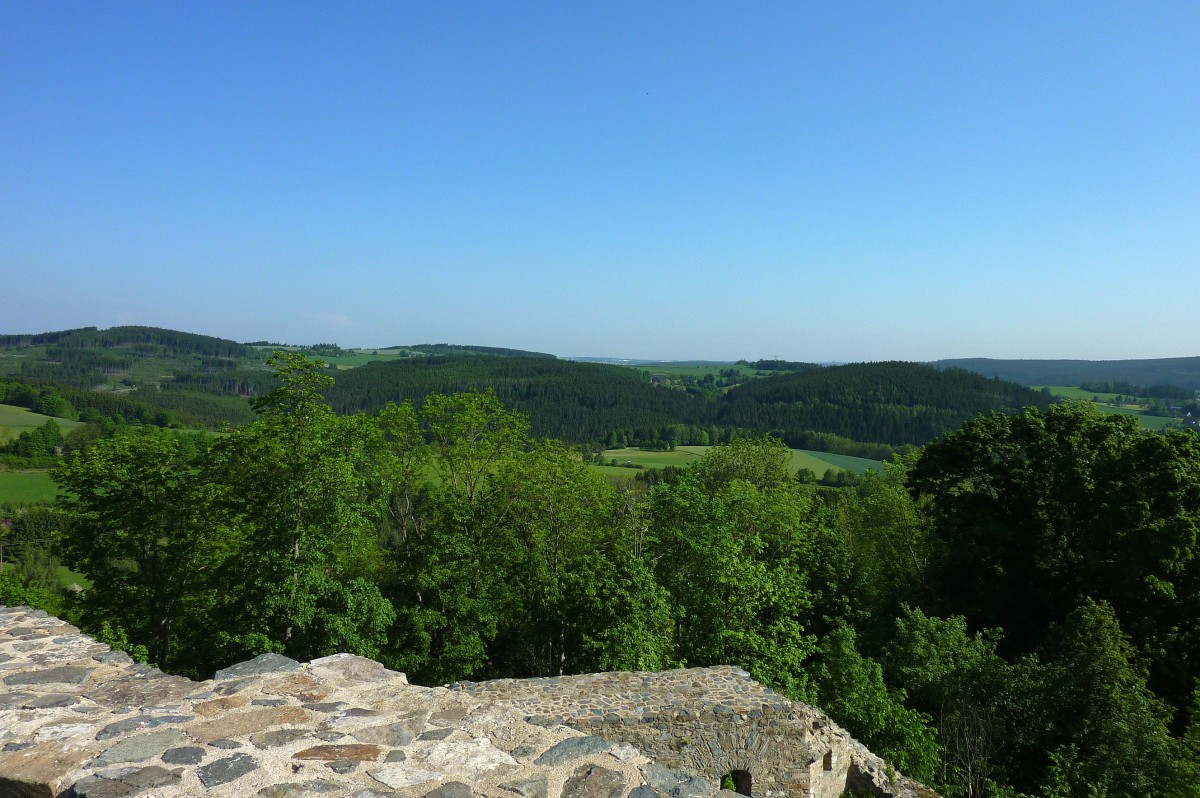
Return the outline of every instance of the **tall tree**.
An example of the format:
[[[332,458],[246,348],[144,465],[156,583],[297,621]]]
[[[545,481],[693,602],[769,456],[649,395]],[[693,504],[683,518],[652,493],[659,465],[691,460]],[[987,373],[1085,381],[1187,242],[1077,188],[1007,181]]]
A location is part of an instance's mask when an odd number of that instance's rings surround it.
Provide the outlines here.
[[[279,352],[270,360],[281,386],[254,402],[260,419],[217,442],[205,469],[209,483],[220,487],[219,505],[225,512],[224,521],[238,538],[238,558],[229,560],[226,572],[229,622],[221,640],[230,659],[272,650],[305,659],[341,651],[377,656],[395,612],[376,587],[371,569],[377,565],[376,520],[368,500],[362,464],[365,443],[360,419],[336,417],[321,394],[332,381],[320,371],[320,363],[297,354]]]
[[[68,563],[86,574],[94,585],[81,597],[85,623],[97,629],[105,623],[125,629],[132,641],[146,645],[151,659],[165,668],[180,665],[175,638],[181,616],[189,620],[183,629],[193,637],[198,633],[198,616],[209,603],[204,596],[204,581],[221,561],[223,553],[214,528],[204,521],[206,503],[196,480],[195,463],[180,459],[176,437],[152,429],[127,431],[97,442],[84,454],[77,453],[64,461],[52,475],[63,489],[59,504],[75,517],[63,536],[62,545]]]
[[[1200,437],[1184,432],[1151,433],[1140,430],[1132,417],[1101,414],[1087,404],[1071,403],[1009,416],[995,414],[968,422],[963,428],[926,447],[908,475],[912,495],[927,505],[935,551],[931,574],[943,614],[963,614],[974,627],[1003,627],[1008,652],[1034,651],[1052,622],[1061,621],[1087,597],[1107,601],[1140,652],[1152,660],[1151,685],[1178,707],[1185,703],[1200,664],[1200,643],[1194,622],[1200,607],[1200,568],[1197,539],[1200,522]]]
[[[769,440],[711,451],[698,467],[686,470],[674,483],[659,483],[651,492],[650,534],[646,549],[660,583],[668,590],[675,608],[677,657],[689,665],[738,664],[763,681],[800,698],[808,693],[803,664],[815,645],[804,624],[810,618],[814,599],[808,587],[805,551],[816,532],[813,505],[797,483],[778,468],[778,443]]]
[[[1110,605],[1086,601],[1057,628],[1047,649],[1048,667],[1044,704],[1055,732],[1045,791],[1048,795],[1136,798],[1151,795],[1198,795],[1197,784],[1181,785],[1178,768],[1184,750],[1180,742],[1169,736],[1167,725],[1171,712],[1146,686],[1145,674],[1138,666],[1135,654]]]

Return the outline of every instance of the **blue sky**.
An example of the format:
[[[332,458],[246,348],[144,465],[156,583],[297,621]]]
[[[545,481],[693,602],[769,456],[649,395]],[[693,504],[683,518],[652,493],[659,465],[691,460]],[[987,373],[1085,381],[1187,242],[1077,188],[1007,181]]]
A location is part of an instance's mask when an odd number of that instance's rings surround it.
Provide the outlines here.
[[[1200,354],[1200,9],[1195,2],[537,3],[515,2],[359,3],[0,3],[0,332],[31,332],[85,325],[148,324],[236,338],[367,346],[441,341],[519,347],[571,356],[734,359],[777,356],[812,361],[967,357],[1162,357]]]

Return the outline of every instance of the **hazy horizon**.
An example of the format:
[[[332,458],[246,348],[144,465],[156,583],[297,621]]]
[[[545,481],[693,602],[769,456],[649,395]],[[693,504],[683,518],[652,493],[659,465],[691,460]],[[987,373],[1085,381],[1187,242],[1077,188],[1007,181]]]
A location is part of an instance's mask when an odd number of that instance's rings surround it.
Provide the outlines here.
[[[675,360],[780,358],[816,362],[972,357],[1100,360],[1191,356],[1197,352],[1196,295],[1200,261],[1200,68],[1194,40],[1200,5],[1020,2],[1001,6],[719,3],[576,6],[549,3],[309,6],[217,2],[194,7],[147,4],[9,4],[0,8],[0,92],[7,123],[0,130],[0,255],[8,333],[139,323],[225,337],[376,347],[439,341],[546,351],[564,356]]]

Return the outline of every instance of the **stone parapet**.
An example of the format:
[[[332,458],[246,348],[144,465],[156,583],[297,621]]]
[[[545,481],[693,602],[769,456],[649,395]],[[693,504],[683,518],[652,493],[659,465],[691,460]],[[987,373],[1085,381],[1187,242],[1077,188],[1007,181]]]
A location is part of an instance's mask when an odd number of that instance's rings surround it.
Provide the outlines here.
[[[632,744],[660,765],[694,772],[718,784],[726,774],[743,783],[738,787],[762,798],[836,798],[849,791],[857,794],[911,798],[935,795],[925,787],[889,769],[886,764],[816,708],[789,699],[752,679],[746,671],[731,665],[660,672],[618,672],[534,679],[510,679],[452,684],[450,689],[519,709],[529,722],[545,726],[564,724],[586,733]]]
[[[68,624],[39,610],[0,607],[0,798],[176,798],[180,796],[388,798],[717,798],[720,775],[734,770],[754,773],[756,794],[838,798],[826,790],[835,780],[814,778],[812,769],[846,759],[851,787],[881,795],[918,795],[903,777],[888,781],[877,758],[873,778],[863,764],[871,755],[816,711],[793,704],[732,668],[696,669],[655,674],[603,674],[555,679],[510,680],[436,688],[409,685],[404,675],[365,658],[340,653],[304,664],[271,653],[234,666],[201,683],[161,673],[97,642]]]

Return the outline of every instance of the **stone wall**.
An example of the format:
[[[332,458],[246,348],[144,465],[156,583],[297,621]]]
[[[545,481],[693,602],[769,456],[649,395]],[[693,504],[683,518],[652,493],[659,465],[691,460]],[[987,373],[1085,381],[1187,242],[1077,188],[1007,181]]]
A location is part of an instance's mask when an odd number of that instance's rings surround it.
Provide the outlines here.
[[[343,653],[304,664],[269,654],[218,672],[212,680],[195,682],[138,664],[41,611],[0,607],[0,798],[176,798],[180,796],[259,796],[263,798],[670,798],[717,798],[721,774],[748,774],[754,795],[835,798],[847,787],[880,795],[911,796],[932,795],[899,776],[889,781],[881,762],[814,709],[791,703],[732,668],[454,684],[448,689],[419,687],[373,661]]]
[[[690,770],[717,784],[725,774],[734,774],[748,783],[753,795],[768,798],[803,796],[837,798],[848,790],[871,795],[919,796],[933,793],[899,775],[890,778],[886,765],[820,711],[789,699],[752,680],[743,669],[724,666],[659,672],[607,673],[540,679],[508,679],[480,683],[462,682],[449,686],[478,698],[518,708],[531,722],[543,725],[564,724],[588,734],[632,744],[663,767]]]

